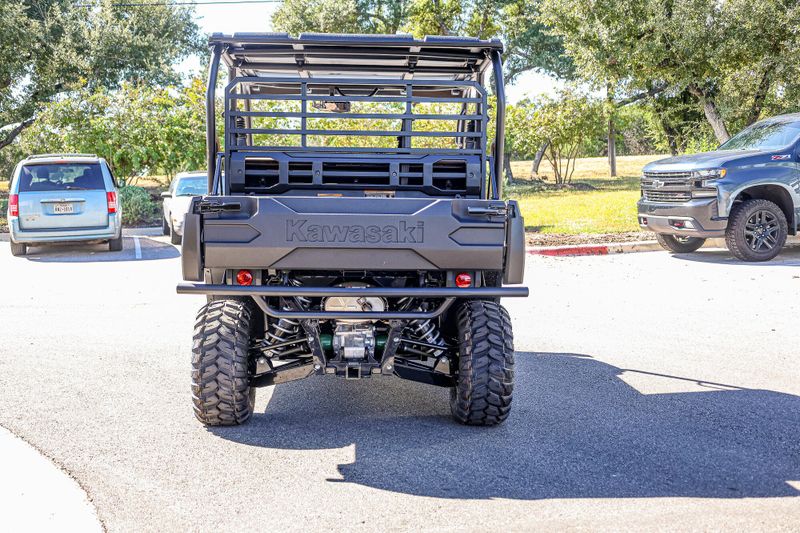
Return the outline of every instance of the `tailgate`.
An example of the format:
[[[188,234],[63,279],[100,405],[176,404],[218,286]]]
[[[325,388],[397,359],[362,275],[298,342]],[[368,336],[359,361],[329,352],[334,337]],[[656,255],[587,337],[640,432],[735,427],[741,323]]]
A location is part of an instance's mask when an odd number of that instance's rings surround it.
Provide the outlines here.
[[[184,251],[184,261],[192,260],[199,264],[188,270],[197,272],[196,268],[244,268],[310,270],[429,270],[462,269],[503,270],[506,232],[505,203],[500,201],[461,199],[402,198],[282,197],[207,197],[204,201],[223,203],[236,210],[188,215],[187,227],[193,223],[201,227],[189,229],[183,245],[191,248],[194,240],[198,249]],[[194,200],[190,213],[197,213],[199,198]]]
[[[56,191],[36,191],[20,192],[19,197],[19,214],[20,228],[26,230],[61,230],[106,227],[108,223],[107,199],[105,190],[60,190]]]

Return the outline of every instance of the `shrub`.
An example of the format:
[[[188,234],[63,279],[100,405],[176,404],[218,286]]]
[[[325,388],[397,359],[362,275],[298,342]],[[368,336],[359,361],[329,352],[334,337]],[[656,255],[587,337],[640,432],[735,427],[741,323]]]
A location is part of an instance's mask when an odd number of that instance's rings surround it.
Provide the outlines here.
[[[151,200],[150,195],[144,188],[135,186],[126,186],[119,189],[119,193],[122,212],[122,223],[127,226],[148,223],[153,217],[157,206]]]

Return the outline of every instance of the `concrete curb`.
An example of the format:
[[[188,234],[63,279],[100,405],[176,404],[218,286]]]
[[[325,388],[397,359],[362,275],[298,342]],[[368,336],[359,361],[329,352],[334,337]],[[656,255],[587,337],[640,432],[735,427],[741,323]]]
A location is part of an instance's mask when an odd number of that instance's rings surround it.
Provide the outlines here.
[[[65,531],[102,532],[104,529],[87,495],[76,481],[32,446],[6,429],[0,426],[0,471],[4,472],[0,486],[0,501],[4,502],[3,523],[4,529],[11,531]]]
[[[657,241],[633,241],[633,242],[599,244],[588,244],[542,247],[527,247],[526,252],[533,255],[558,256],[573,256],[602,255],[650,251],[663,250]]]
[[[618,243],[570,245],[526,247],[526,253],[533,255],[556,256],[575,256],[602,255],[656,251],[665,251],[656,241],[637,241]],[[702,249],[726,249],[725,239],[721,238],[708,239]],[[787,247],[800,245],[800,235],[788,237],[786,243]]]

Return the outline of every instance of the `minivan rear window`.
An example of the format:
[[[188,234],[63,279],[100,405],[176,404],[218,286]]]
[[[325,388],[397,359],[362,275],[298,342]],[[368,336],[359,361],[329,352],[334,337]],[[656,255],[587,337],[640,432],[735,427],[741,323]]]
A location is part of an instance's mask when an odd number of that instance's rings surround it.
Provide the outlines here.
[[[64,163],[62,164],[42,164],[26,165],[22,167],[19,179],[19,192],[51,191],[68,190],[89,190],[106,189],[99,163]]]

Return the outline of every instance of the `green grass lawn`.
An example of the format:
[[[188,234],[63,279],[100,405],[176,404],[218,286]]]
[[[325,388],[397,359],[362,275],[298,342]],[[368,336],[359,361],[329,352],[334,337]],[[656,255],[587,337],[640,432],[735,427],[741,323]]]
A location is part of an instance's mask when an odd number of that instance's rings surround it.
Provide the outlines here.
[[[543,190],[539,187],[525,184],[525,180],[520,180],[518,185],[507,187],[505,196],[518,201],[525,221],[527,231],[546,233],[567,234],[636,232],[640,230],[636,216],[636,203],[640,197],[639,180],[641,169],[646,163],[665,156],[633,156],[619,158],[618,167],[621,177],[609,179],[606,158],[586,158],[577,160],[573,183],[589,184],[596,190],[552,189]],[[515,177],[526,177],[531,162],[514,162]],[[548,184],[549,167],[543,163],[540,175]]]

